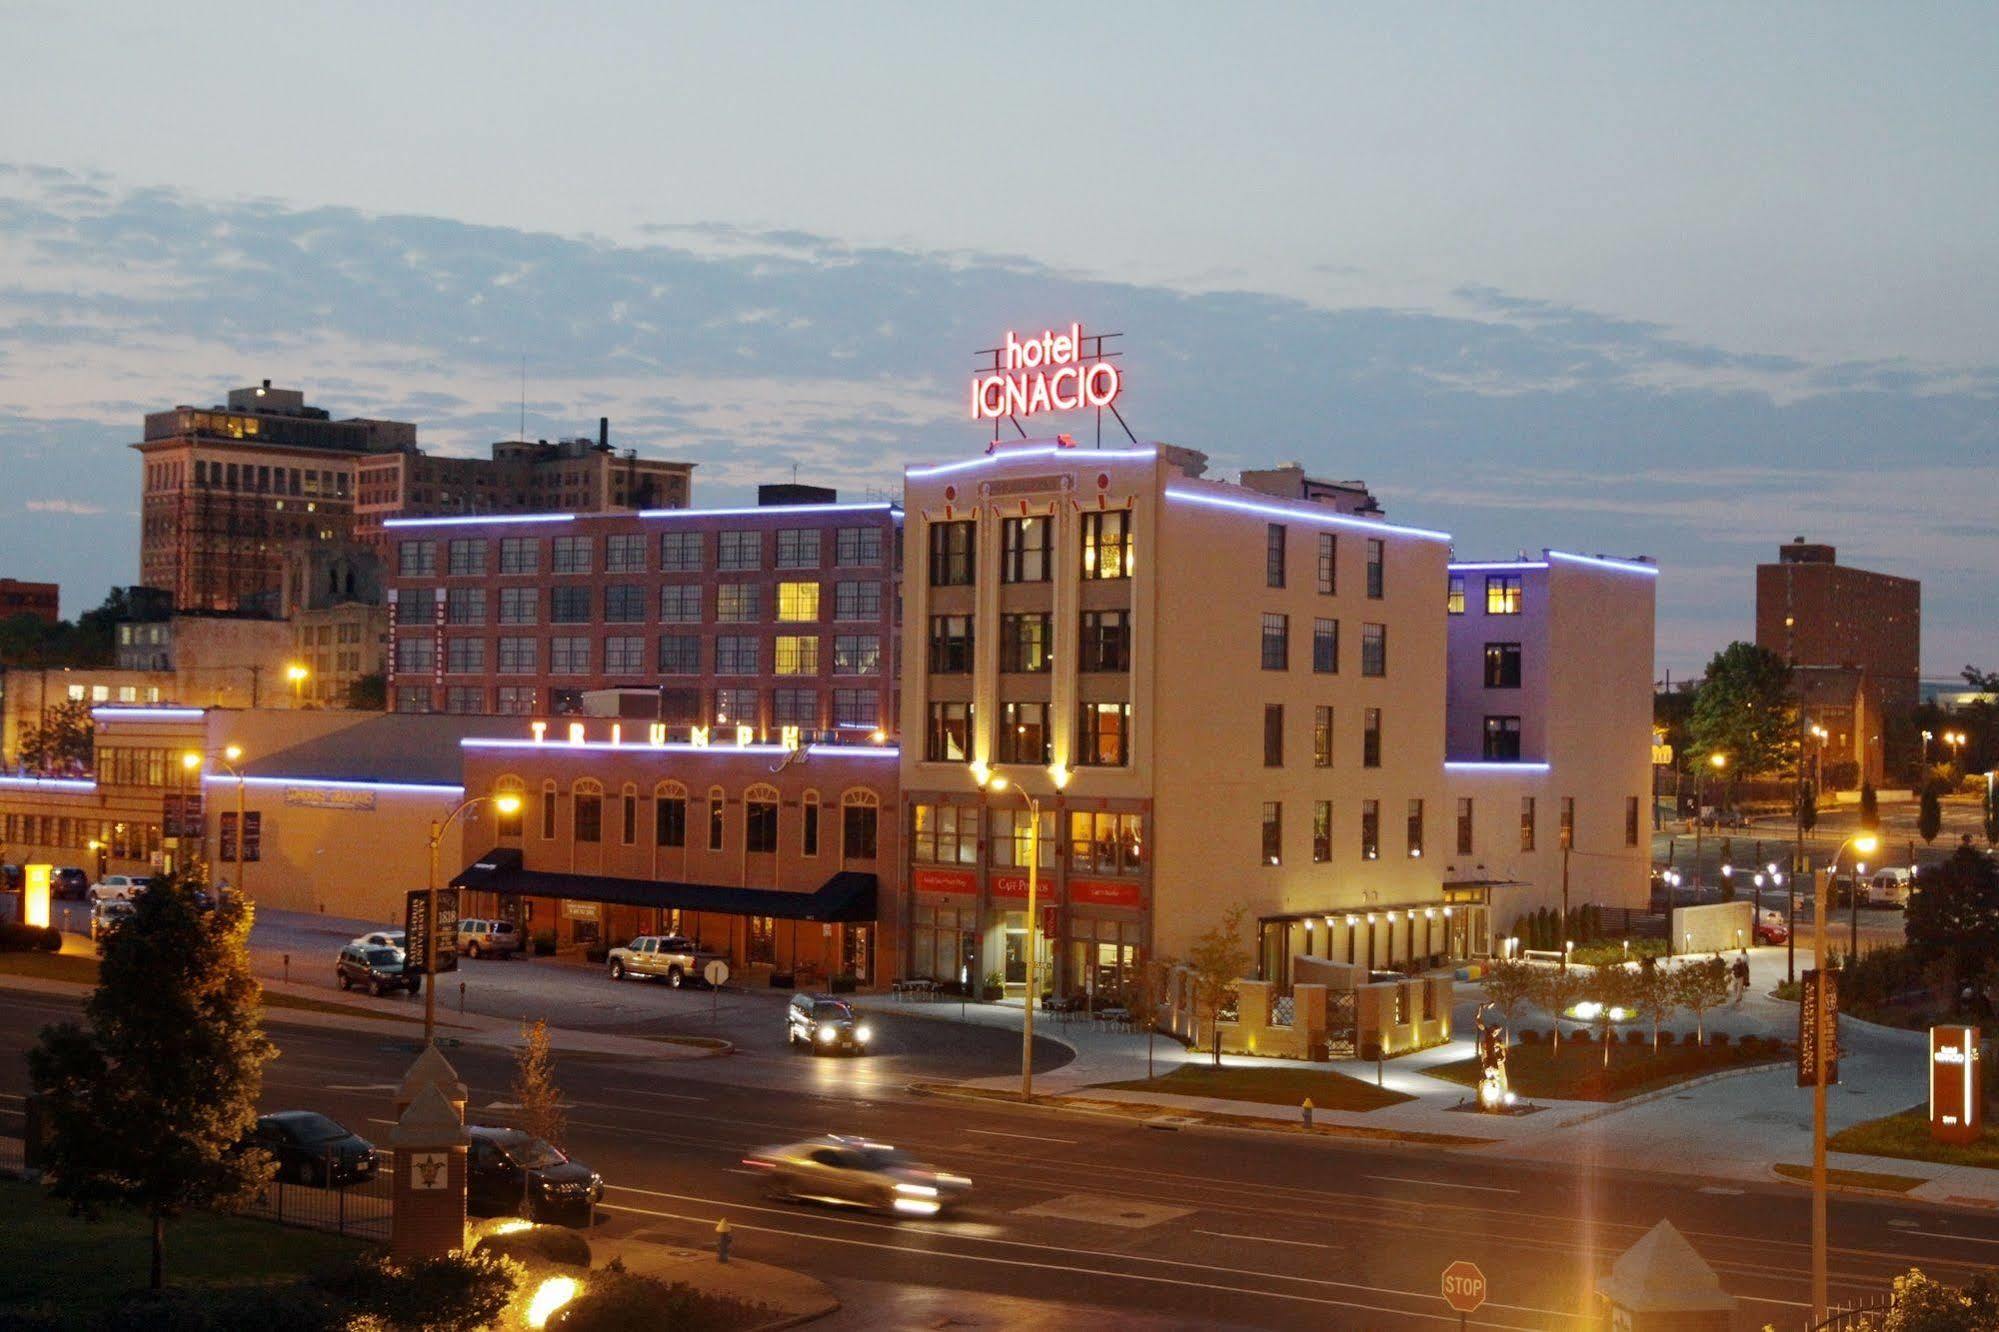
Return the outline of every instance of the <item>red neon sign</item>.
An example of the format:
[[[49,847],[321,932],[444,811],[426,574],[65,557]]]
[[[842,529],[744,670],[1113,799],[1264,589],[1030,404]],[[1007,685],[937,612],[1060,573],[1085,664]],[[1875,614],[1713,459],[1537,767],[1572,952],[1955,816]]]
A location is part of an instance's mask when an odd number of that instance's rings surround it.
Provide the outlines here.
[[[1121,391],[1121,375],[1116,365],[1102,356],[1102,335],[1096,338],[1097,350],[1086,354],[1080,324],[1072,324],[1065,333],[1049,330],[1023,340],[1010,331],[1002,348],[996,349],[994,371],[974,378],[971,388],[971,411],[974,419],[986,420],[1048,412],[1112,406]]]

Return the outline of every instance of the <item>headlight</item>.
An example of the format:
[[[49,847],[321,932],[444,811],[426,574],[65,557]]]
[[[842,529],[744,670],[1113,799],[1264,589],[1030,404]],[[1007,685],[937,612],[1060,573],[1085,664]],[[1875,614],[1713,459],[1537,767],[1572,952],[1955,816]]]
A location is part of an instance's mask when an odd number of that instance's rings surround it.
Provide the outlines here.
[[[935,1198],[938,1194],[938,1190],[935,1186],[898,1182],[895,1186],[896,1193],[900,1195],[923,1198]]]
[[[863,1024],[855,1029],[855,1037],[857,1041],[864,1043],[868,1042],[871,1038],[871,1029]]]
[[[836,1031],[828,1025],[817,1028],[816,1037],[819,1041],[830,1043],[836,1038]]]

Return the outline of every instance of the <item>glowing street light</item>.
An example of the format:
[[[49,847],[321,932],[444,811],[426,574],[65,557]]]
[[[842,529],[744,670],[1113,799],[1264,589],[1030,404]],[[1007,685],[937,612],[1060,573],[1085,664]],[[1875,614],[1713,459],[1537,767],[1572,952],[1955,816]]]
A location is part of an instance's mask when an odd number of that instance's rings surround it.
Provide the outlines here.
[[[1030,815],[1030,827],[1027,886],[1025,954],[1025,989],[1023,997],[1022,1096],[1029,1099],[1032,1095],[1033,1013],[1038,994],[1038,958],[1039,952],[1038,867],[1040,847],[1040,801],[1022,786],[1011,783],[1005,775],[991,772],[982,762],[970,768],[979,785],[989,792],[1003,793],[1011,786],[1023,799]],[[1058,793],[1066,787],[1071,773],[1058,765],[1050,769],[1051,780]]]
[[[424,1031],[426,1045],[431,1042],[434,1032],[436,953],[437,933],[436,918],[439,845],[445,831],[454,820],[476,805],[490,801],[502,815],[511,816],[521,811],[523,801],[517,793],[507,792],[496,794],[472,796],[463,801],[441,820],[433,820],[430,829],[428,851],[428,872],[424,927],[429,937],[424,940],[424,982],[425,1008]],[[406,948],[416,941],[405,939]]]

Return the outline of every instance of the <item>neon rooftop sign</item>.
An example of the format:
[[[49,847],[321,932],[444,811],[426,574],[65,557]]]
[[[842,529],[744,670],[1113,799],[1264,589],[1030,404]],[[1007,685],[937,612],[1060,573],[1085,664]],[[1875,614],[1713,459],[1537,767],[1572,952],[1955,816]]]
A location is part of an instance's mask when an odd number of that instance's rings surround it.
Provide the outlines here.
[[[986,352],[994,358],[992,370],[975,376],[971,386],[971,417],[980,420],[1112,406],[1122,390],[1122,374],[1102,345],[1111,334],[1084,335],[1079,323],[1073,323],[1064,331],[1048,330],[1024,339],[1009,331],[1002,346]]]

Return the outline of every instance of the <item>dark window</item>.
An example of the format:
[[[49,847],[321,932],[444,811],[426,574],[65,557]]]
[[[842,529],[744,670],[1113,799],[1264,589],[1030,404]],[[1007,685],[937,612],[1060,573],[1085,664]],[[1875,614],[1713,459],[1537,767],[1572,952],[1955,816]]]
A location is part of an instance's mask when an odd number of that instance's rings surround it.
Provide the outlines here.
[[[1386,626],[1378,624],[1364,624],[1362,646],[1362,675],[1370,677],[1381,677],[1386,675]]]
[[[1520,643],[1492,642],[1484,646],[1484,683],[1486,688],[1519,688],[1521,684],[1521,647]]]
[[[1315,673],[1337,673],[1339,668],[1339,623],[1336,619],[1314,619],[1312,651],[1312,668]]]
[[[871,860],[877,858],[878,810],[875,806],[846,805],[843,810],[843,854],[848,860]]]
[[[1380,539],[1368,539],[1367,545],[1366,594],[1369,599],[1382,599],[1385,594],[1385,542]]]
[[[599,794],[578,792],[574,797],[573,819],[574,841],[578,843],[597,843],[601,841],[602,827],[602,798]]]
[[[745,850],[751,853],[773,853],[777,850],[778,806],[776,800],[746,800],[745,805]]]
[[[724,799],[719,795],[711,795],[708,801],[709,819],[709,850],[718,852],[724,848]]]
[[[1286,527],[1281,524],[1267,524],[1266,541],[1266,579],[1268,587],[1281,588],[1285,586]]]
[[[1023,517],[1002,520],[1001,579],[1007,583],[1030,583],[1047,581],[1050,573],[1051,533],[1052,521],[1045,517]]]
[[[966,615],[938,615],[930,618],[929,667],[932,673],[947,674],[970,673],[973,669],[973,619]]]
[[[1520,720],[1519,716],[1499,716],[1489,715],[1484,718],[1483,733],[1483,758],[1488,761],[1517,761],[1521,755]]]
[[[1261,618],[1261,667],[1265,670],[1286,670],[1288,665],[1288,616],[1282,614],[1264,613]]]
[[[1625,816],[1625,846],[1634,847],[1639,844],[1639,822],[1640,802],[1637,796],[1626,797]]]
[[[1263,759],[1265,767],[1281,767],[1283,763],[1283,718],[1284,710],[1282,704],[1266,704],[1264,710],[1263,746],[1264,754]]]
[[[997,738],[998,761],[1004,763],[1046,764],[1052,761],[1052,739],[1048,725],[1048,704],[1041,702],[1005,702],[1000,705],[1000,726]]]
[[[1323,595],[1334,595],[1337,589],[1337,539],[1334,533],[1319,533],[1318,538],[1317,591]]]
[[[1080,705],[1079,714],[1077,763],[1082,766],[1123,766],[1129,762],[1129,737],[1132,706],[1128,703],[1087,702]]]
[[[687,803],[684,797],[657,797],[655,811],[655,839],[658,846],[679,848],[686,846],[686,827]]]
[[[627,793],[622,796],[622,819],[621,840],[624,845],[633,845],[637,838],[637,806],[638,802],[636,794]]]
[[[1412,858],[1421,858],[1424,847],[1424,800],[1413,798],[1408,801],[1407,830],[1408,856]]]
[[[646,617],[646,592],[641,586],[625,584],[605,587],[605,621],[611,623],[642,623]],[[558,589],[565,591],[578,589]]]
[[[1376,768],[1381,767],[1382,737],[1382,711],[1377,708],[1364,709],[1363,750],[1363,767]]]
[[[1524,852],[1532,852],[1536,845],[1536,802],[1534,796],[1524,796],[1521,800],[1520,829],[1520,849]]]
[[[1121,610],[1085,611],[1081,613],[1080,672],[1124,671],[1130,669],[1130,612]]]
[[[1051,652],[1052,616],[1047,613],[1008,613],[1001,616],[1000,670],[1004,672],[1044,672],[1050,668]]]
[[[932,523],[929,529],[930,551],[930,583],[934,587],[971,585],[974,578],[974,538],[975,526],[970,520]]]
[[[1470,797],[1459,797],[1456,803],[1456,853],[1462,856],[1472,854],[1474,842],[1473,801]]]
[[[550,594],[550,623],[585,623],[591,619],[592,589],[588,586],[569,585],[552,588]]]
[[[821,808],[816,798],[808,797],[804,802],[801,810],[802,818],[802,854],[815,857],[819,852],[819,836]]]
[[[1364,860],[1375,860],[1379,859],[1380,833],[1380,808],[1378,800],[1364,800],[1362,804],[1361,825],[1361,855]]]

